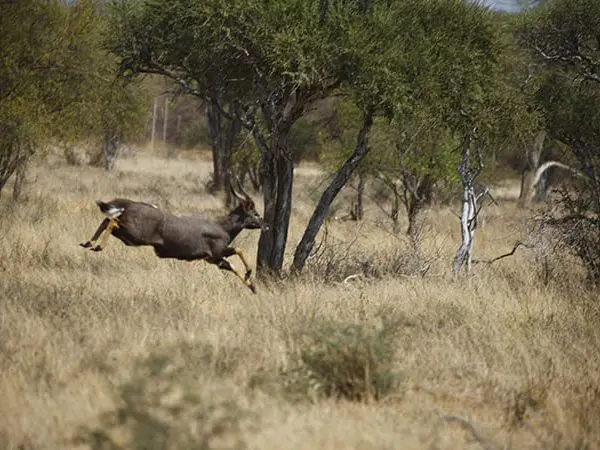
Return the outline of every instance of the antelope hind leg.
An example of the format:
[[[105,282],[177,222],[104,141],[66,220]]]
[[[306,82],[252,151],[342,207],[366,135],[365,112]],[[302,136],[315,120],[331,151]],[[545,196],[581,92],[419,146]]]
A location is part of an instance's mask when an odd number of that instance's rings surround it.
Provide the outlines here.
[[[94,251],[99,251],[103,250],[106,245],[109,238],[113,230],[119,228],[118,222],[114,219],[110,218],[107,226],[99,240],[101,242],[91,249]]]
[[[116,220],[109,218],[105,218],[96,231],[91,240],[87,242],[79,245],[85,248],[88,248],[93,251],[101,251],[106,245],[107,241],[113,230],[120,228]],[[100,241],[100,243],[96,242]]]
[[[84,243],[80,243],[79,245],[84,248],[91,248],[96,246],[96,243],[98,239],[103,233],[105,231],[109,224],[110,220],[109,218],[105,218],[95,232],[91,239]]]
[[[232,272],[254,293],[256,293],[256,288],[253,282],[249,278],[244,276],[234,269],[228,261],[223,259],[216,264],[220,269]]]

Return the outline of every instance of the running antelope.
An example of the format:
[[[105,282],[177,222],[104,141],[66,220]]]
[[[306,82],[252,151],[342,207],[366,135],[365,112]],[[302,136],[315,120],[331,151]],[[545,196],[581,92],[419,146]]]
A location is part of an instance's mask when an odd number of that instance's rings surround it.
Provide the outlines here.
[[[105,248],[108,238],[111,234],[128,246],[152,246],[156,255],[160,258],[170,258],[189,261],[204,260],[236,275],[255,293],[256,289],[251,277],[252,271],[241,249],[230,245],[234,238],[244,229],[257,229],[265,227],[264,222],[256,210],[253,200],[242,190],[243,197],[233,190],[235,197],[240,200],[239,205],[219,221],[212,221],[199,216],[176,216],[158,209],[155,205],[119,198],[106,202],[96,201],[101,211],[106,217],[88,242],[78,244],[93,251],[100,251]],[[234,269],[226,258],[235,255],[239,257],[245,268],[245,276]]]

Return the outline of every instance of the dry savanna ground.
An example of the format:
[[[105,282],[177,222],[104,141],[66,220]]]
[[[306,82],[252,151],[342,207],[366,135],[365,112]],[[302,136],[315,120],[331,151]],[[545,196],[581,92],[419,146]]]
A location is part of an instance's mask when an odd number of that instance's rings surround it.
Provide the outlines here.
[[[393,235],[384,214],[370,201],[363,222],[331,221],[325,242],[307,274],[299,279],[260,283],[255,296],[234,277],[202,262],[188,263],[156,259],[151,248],[128,248],[113,238],[104,252],[89,252],[76,245],[88,239],[102,219],[93,200],[123,196],[153,202],[176,213],[221,214],[221,201],[205,192],[210,167],[205,158],[183,157],[167,159],[145,154],[120,161],[114,174],[86,166],[68,166],[59,159],[40,162],[30,169],[25,201],[13,206],[5,194],[0,201],[0,447],[6,450],[87,448],[94,449],[188,449],[203,448],[294,449],[501,449],[600,449],[600,306],[597,293],[586,290],[576,265],[561,267],[550,257],[548,283],[538,263],[541,250],[520,248],[514,255],[491,264],[476,264],[472,276],[453,279],[447,271],[458,244],[457,205],[438,206],[427,212],[421,259],[416,261],[406,237]],[[495,188],[499,204],[485,209],[485,221],[477,236],[476,259],[488,259],[509,251],[516,240],[532,238],[525,235],[527,213],[516,208],[514,182]],[[319,171],[298,170],[289,251],[293,251],[318,195]],[[236,243],[254,257],[258,232],[244,231]],[[358,271],[368,275],[341,283],[345,275]],[[414,265],[428,266],[421,277]]]

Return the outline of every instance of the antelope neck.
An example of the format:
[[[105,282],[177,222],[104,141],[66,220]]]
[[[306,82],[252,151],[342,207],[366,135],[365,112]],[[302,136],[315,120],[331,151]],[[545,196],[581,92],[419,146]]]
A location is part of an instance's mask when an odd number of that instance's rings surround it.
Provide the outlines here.
[[[229,235],[231,241],[243,230],[244,226],[242,218],[240,214],[236,209],[230,213],[224,218],[219,222],[222,227]]]

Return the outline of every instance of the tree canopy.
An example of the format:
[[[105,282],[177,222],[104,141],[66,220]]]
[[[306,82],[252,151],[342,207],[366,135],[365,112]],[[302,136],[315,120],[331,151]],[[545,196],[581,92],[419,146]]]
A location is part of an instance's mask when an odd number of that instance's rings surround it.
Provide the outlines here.
[[[291,128],[312,101],[334,94],[347,96],[359,107],[369,124],[368,116],[382,114],[400,127],[414,114],[435,116],[442,127],[458,137],[476,128],[482,137],[495,134],[494,123],[501,119],[508,122],[517,116],[511,108],[517,104],[513,97],[502,95],[502,57],[505,44],[498,23],[490,11],[477,5],[458,0],[358,1],[320,1],[290,0],[274,2],[259,0],[177,0],[166,3],[154,0],[117,2],[112,9],[110,49],[120,58],[121,71],[126,75],[161,74],[177,81],[182,90],[218,104],[223,114],[232,114],[222,106],[234,101],[237,114],[245,127],[252,133],[262,154],[261,162],[266,219],[271,228],[262,232],[259,247],[259,265],[279,272],[283,261],[291,203],[293,165],[287,142]],[[363,159],[368,147],[354,158]]]
[[[15,170],[42,144],[50,139],[69,140],[99,135],[109,128],[123,136],[135,130],[142,112],[142,98],[133,86],[124,84],[116,78],[114,60],[101,45],[104,22],[95,3],[90,1],[82,1],[69,5],[57,0],[45,2],[25,0],[3,5],[3,12],[0,16],[2,58],[0,60],[0,139],[0,191]]]

